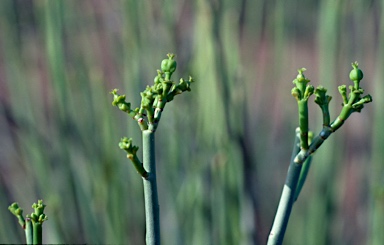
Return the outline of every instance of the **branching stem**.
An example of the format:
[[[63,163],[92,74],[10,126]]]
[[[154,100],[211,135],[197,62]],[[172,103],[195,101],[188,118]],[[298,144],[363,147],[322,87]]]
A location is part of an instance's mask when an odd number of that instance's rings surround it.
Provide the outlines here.
[[[299,120],[299,130],[296,130],[296,134],[293,152],[285,183],[280,200],[273,225],[268,240],[268,245],[277,245],[282,244],[284,236],[294,201],[296,200],[305,181],[311,161],[311,156],[323,143],[329,136],[342,126],[347,118],[354,112],[360,112],[364,105],[372,101],[372,97],[368,95],[361,97],[361,94],[365,91],[359,87],[360,80],[363,78],[363,73],[358,67],[357,62],[352,63],[353,69],[350,74],[350,78],[355,85],[349,87],[351,92],[347,97],[346,86],[344,85],[338,87],[343,100],[343,107],[338,117],[330,124],[329,103],[332,98],[326,94],[327,90],[320,85],[314,92],[316,96],[315,102],[320,106],[323,116],[323,127],[320,133],[319,133],[308,146],[308,110],[307,103],[308,97],[313,93],[313,86],[307,85],[310,81],[303,75],[304,68],[298,70],[299,74],[293,82],[296,86],[292,90],[292,94],[298,102]],[[298,138],[300,138],[300,151],[298,148]]]

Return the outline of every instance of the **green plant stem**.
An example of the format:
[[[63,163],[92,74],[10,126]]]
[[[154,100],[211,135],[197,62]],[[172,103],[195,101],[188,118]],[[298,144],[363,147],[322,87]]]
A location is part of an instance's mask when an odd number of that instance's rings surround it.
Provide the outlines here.
[[[148,177],[148,173],[147,172],[144,168],[143,165],[138,158],[136,154],[135,155],[131,154],[126,155],[128,156],[128,157],[132,162],[133,163],[136,170],[143,178],[147,178]]]
[[[292,151],[291,158],[291,162],[293,162],[297,154],[299,153],[300,149],[300,129],[298,126],[295,131],[295,138]]]
[[[301,143],[300,143],[302,135],[301,134],[301,129],[297,127],[296,131],[293,149],[292,152],[291,160],[287,175],[286,180],[281,197],[278,207],[273,225],[268,239],[268,245],[274,245],[282,243],[289,219],[293,204],[297,199],[303,186],[306,179],[307,174],[309,170],[311,162],[311,157],[306,159],[306,161],[302,164],[295,163],[294,159],[299,152]]]
[[[305,161],[303,164],[303,165],[299,178],[298,184],[296,188],[296,191],[294,200],[295,202],[298,198],[305,182],[311,165],[312,160],[312,156],[309,156]]]
[[[307,100],[303,99],[303,100],[298,101],[299,121],[300,129],[300,143],[301,149],[306,150],[308,149],[308,104]]]
[[[33,231],[33,244],[42,244],[42,223],[38,222],[36,222],[32,221]]]
[[[160,244],[160,219],[158,198],[156,178],[155,150],[155,137],[154,132],[148,130],[142,131],[143,141],[143,163],[144,167],[148,173],[147,178],[143,178],[144,192],[145,205],[146,227],[146,245],[156,245]]]
[[[33,229],[32,222],[30,218],[26,218],[25,223],[25,232],[26,240],[26,244],[33,244]]]
[[[319,135],[315,137],[309,147],[309,149],[304,151],[302,150],[298,153],[294,160],[295,162],[299,164],[303,164],[306,159],[317,150],[328,137],[334,132],[332,127],[324,126],[322,130],[319,134]]]
[[[288,171],[285,184],[283,188],[282,194],[280,200],[273,225],[268,239],[267,245],[278,245],[282,243],[287,226],[292,208],[293,204],[295,200],[296,193],[296,189],[301,171],[303,165],[295,162],[291,161]]]
[[[296,189],[296,191],[294,200],[295,202],[298,198],[305,182],[311,165],[312,160],[312,156],[310,156],[304,161],[303,165],[298,182]],[[292,153],[291,160],[292,162],[298,153],[300,149],[299,148],[299,144],[295,142],[296,148],[295,147]],[[313,134],[314,133],[310,132],[308,134],[308,142],[311,143],[313,138]],[[298,127],[296,130],[296,138],[298,142],[299,140],[299,136],[300,130]]]

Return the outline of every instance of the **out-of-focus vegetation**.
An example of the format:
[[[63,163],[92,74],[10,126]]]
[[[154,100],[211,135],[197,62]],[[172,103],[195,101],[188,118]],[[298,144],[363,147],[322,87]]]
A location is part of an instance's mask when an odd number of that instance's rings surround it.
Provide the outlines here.
[[[334,98],[331,104],[331,118],[335,116],[342,101],[336,87],[349,81],[350,63],[357,60],[364,73],[363,85],[375,100],[360,115],[354,114],[338,133],[332,136],[316,154],[305,186],[293,209],[284,244],[380,244],[384,239],[384,150],[383,71],[384,63],[384,3],[380,1],[355,0],[351,1],[185,1],[19,0],[1,0],[0,5],[0,221],[0,243],[23,243],[24,235],[17,222],[7,208],[14,201],[25,207],[37,199],[43,199],[49,219],[44,225],[44,243],[143,244],[145,231],[142,181],[117,145],[123,134],[140,141],[140,131],[135,122],[112,107],[110,91],[118,87],[136,107],[140,102],[139,92],[152,82],[160,65],[158,61],[168,52],[177,53],[178,74],[191,74],[196,81],[193,92],[178,98],[165,109],[156,140],[158,145],[157,165],[161,215],[162,244],[265,244],[273,219],[289,163],[297,121],[296,102],[290,93],[298,68],[307,67],[306,75],[314,86],[323,84]],[[321,129],[321,111],[310,101],[310,124],[315,133]]]

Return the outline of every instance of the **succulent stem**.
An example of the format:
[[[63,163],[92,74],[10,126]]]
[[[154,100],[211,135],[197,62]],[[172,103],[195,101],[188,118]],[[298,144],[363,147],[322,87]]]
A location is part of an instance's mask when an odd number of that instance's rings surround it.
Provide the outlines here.
[[[155,149],[155,137],[154,132],[147,130],[143,132],[143,156],[144,168],[147,169],[148,173],[146,178],[143,178],[144,192],[145,205],[146,221],[146,245],[155,245],[160,244],[160,219],[158,198],[156,176]]]
[[[330,121],[329,104],[331,97],[326,94],[326,89],[320,86],[314,91],[316,97],[315,102],[320,106],[323,116],[323,127],[320,133],[309,143],[308,140],[308,112],[307,101],[309,97],[313,92],[313,87],[306,84],[310,81],[305,78],[303,73],[304,69],[298,70],[299,74],[293,82],[296,86],[292,90],[292,94],[296,99],[298,103],[299,119],[299,129],[296,130],[296,134],[293,152],[285,183],[277,210],[275,218],[268,240],[268,245],[277,245],[282,243],[287,226],[292,207],[295,200],[296,200],[305,181],[311,161],[311,156],[323,143],[329,136],[342,126],[347,118],[354,112],[360,112],[364,105],[372,101],[372,97],[368,95],[361,97],[361,95],[364,91],[360,87],[360,81],[363,77],[363,73],[358,67],[357,62],[352,63],[353,69],[350,73],[350,78],[355,85],[350,86],[350,93],[348,97],[345,85],[339,86],[339,91],[343,100],[343,106],[339,115],[331,124]],[[298,146],[300,141],[300,150]]]

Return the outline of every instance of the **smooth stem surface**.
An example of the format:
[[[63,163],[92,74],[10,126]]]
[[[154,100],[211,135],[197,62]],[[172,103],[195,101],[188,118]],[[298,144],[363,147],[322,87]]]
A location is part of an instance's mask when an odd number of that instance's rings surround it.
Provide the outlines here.
[[[301,149],[306,150],[308,149],[308,105],[307,100],[302,100],[298,101],[299,120],[300,130],[300,143]]]
[[[312,159],[312,158],[310,155],[305,161],[303,164],[303,166],[300,174],[295,196],[294,200],[295,202],[298,198],[305,182],[311,165]]]
[[[25,232],[26,240],[26,244],[33,244],[33,231],[32,222],[30,218],[26,218],[25,223]]]
[[[155,137],[154,132],[148,130],[142,131],[143,141],[143,163],[144,167],[148,173],[148,178],[143,178],[144,190],[145,207],[146,225],[146,245],[156,245],[160,244],[160,225],[158,195],[157,190],[156,175],[155,152]]]
[[[42,224],[39,222],[33,222],[33,244],[42,244]]]
[[[273,245],[282,244],[282,243],[287,226],[292,208],[293,205],[297,196],[296,190],[302,167],[302,164],[298,164],[294,162],[295,156],[299,152],[300,133],[301,129],[297,128],[295,137],[294,146],[292,151],[292,155],[290,164],[287,175],[286,180],[275,217],[271,231],[268,240],[268,245]]]
[[[298,164],[293,161],[291,161],[290,167],[289,167],[286,180],[280,200],[276,214],[275,218],[268,240],[268,245],[277,245],[282,243],[287,226],[292,208],[293,204],[295,200],[296,189],[302,167],[302,164]]]
[[[297,128],[295,138],[291,159],[291,163],[288,172],[286,180],[281,197],[278,208],[272,228],[268,240],[268,245],[281,244],[283,240],[284,236],[288,223],[293,204],[297,199],[299,195],[304,183],[311,164],[311,157],[306,159],[306,161],[302,164],[295,163],[294,160],[296,156],[300,150],[300,144],[301,132],[300,128]]]

